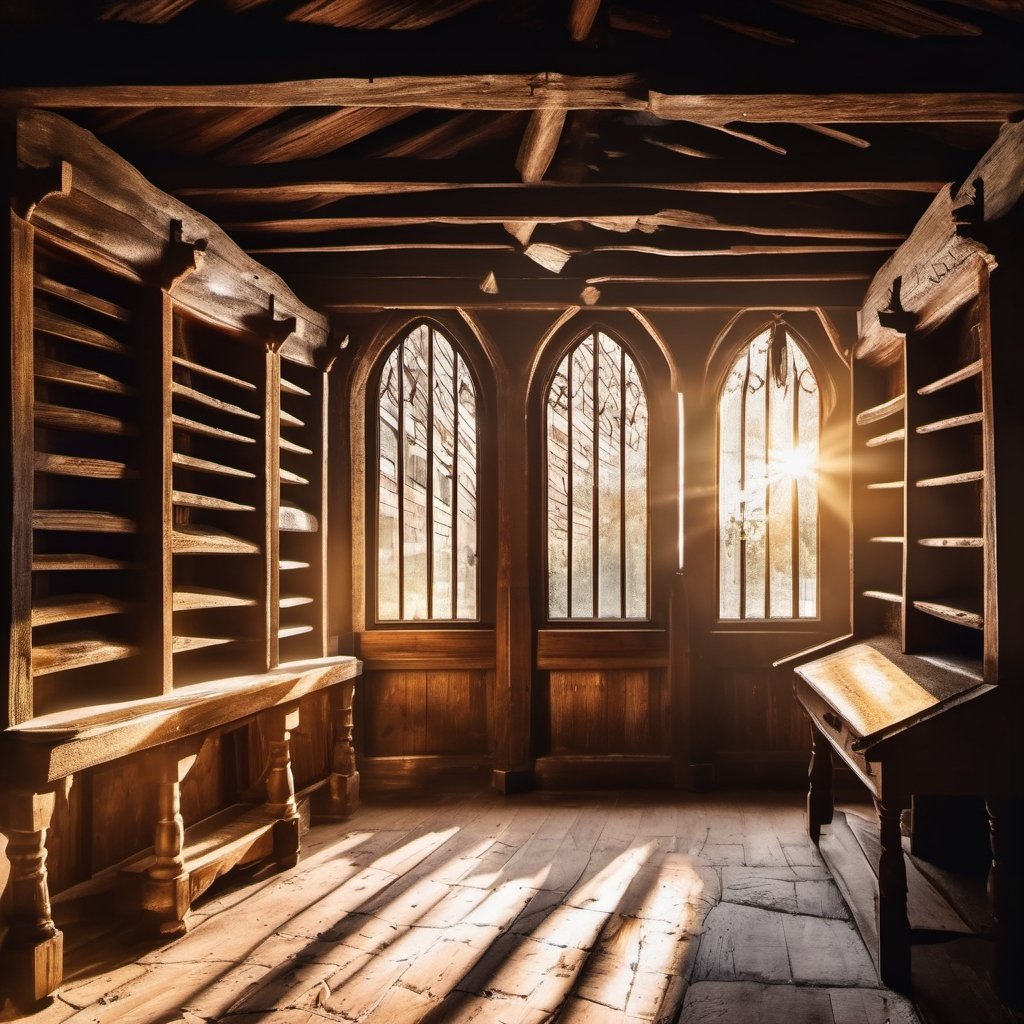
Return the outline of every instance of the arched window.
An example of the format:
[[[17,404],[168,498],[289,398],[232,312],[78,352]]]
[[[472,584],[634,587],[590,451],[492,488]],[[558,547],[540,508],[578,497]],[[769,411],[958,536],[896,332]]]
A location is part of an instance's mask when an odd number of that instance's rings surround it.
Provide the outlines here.
[[[718,403],[719,614],[722,619],[781,619],[812,618],[818,616],[818,460],[821,409],[818,383],[800,347],[781,321],[764,328],[738,355],[726,375]]]
[[[640,619],[648,617],[648,407],[646,394],[634,361],[619,343],[599,330],[585,336],[561,359],[547,392],[545,424],[547,467],[547,548],[548,616],[553,619]]]
[[[476,385],[465,361],[451,341],[432,325],[422,324],[411,330],[387,356],[380,372],[377,403],[376,612],[377,621],[438,620],[474,620],[478,618],[478,414]]]

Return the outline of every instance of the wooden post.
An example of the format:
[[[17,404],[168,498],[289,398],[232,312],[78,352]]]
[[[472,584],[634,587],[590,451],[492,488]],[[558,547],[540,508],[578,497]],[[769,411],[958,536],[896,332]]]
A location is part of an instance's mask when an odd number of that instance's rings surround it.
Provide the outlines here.
[[[833,775],[831,747],[827,739],[812,720],[810,728],[811,734],[811,755],[808,772],[808,790],[806,810],[806,817],[808,834],[814,843],[818,844],[822,825],[831,823],[834,813],[833,790]]]
[[[688,600],[684,575],[681,570],[672,575],[672,586],[669,602],[669,673],[671,694],[673,779],[675,787],[693,789],[691,729],[693,718],[690,664],[690,629]]]
[[[989,822],[992,857],[988,886],[994,921],[994,937],[992,971],[993,986],[1002,1001],[1014,1009],[1024,1009],[1024,979],[1020,970],[1024,948],[1024,883],[1021,879],[1020,864],[1021,839],[1024,828],[1022,801],[1018,798],[990,797],[985,801]]]
[[[901,812],[905,801],[892,798],[883,791],[883,796],[874,798],[879,820],[881,846],[878,864],[878,902],[877,909],[879,974],[883,983],[898,991],[906,991],[910,984],[910,932],[907,914],[907,879],[900,827]]]
[[[270,765],[267,777],[267,799],[265,810],[268,816],[278,819],[274,828],[274,854],[280,868],[292,867],[298,862],[300,842],[300,818],[296,801],[290,755],[290,734],[299,726],[299,711],[297,705],[286,708],[274,708],[268,714],[270,734]]]
[[[11,865],[9,930],[3,950],[4,978],[5,987],[17,1004],[29,1006],[52,995],[62,980],[63,964],[63,936],[52,920],[46,868],[46,837],[56,804],[57,794],[53,791],[38,793],[15,790],[7,794],[0,823],[0,830],[8,839],[6,855]],[[70,776],[63,785],[70,786]]]
[[[141,907],[157,917],[159,934],[174,935],[186,932],[191,899],[188,873],[183,856],[184,842],[184,825],[180,810],[180,788],[182,782],[195,763],[197,752],[184,753],[170,744],[154,752],[150,761],[149,777],[156,787],[157,818],[154,833],[154,858],[142,883]]]
[[[318,812],[318,816],[339,819],[349,817],[359,806],[360,774],[357,770],[353,740],[353,714],[354,680],[347,680],[330,690],[331,709],[334,720],[334,737],[332,751],[332,763],[324,805]]]
[[[264,587],[265,613],[263,618],[265,638],[264,671],[276,667],[279,662],[280,595],[280,540],[279,525],[280,501],[280,356],[272,341],[268,341],[265,357],[264,390],[264,476],[265,491],[264,504],[266,519],[262,546],[264,553]]]

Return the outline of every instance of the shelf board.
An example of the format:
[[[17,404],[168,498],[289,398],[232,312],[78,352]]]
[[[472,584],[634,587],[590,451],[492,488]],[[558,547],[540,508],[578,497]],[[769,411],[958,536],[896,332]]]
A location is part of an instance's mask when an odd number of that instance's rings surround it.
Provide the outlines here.
[[[283,409],[280,409],[280,421],[282,425],[299,428],[303,428],[306,426],[305,422]]]
[[[316,533],[319,529],[317,518],[304,510],[295,506],[282,504],[279,509],[279,530],[286,532]]]
[[[217,590],[210,588],[194,587],[188,590],[174,589],[172,603],[172,611],[181,612],[231,607],[251,607],[256,606],[257,602],[254,598]]]
[[[971,425],[982,422],[983,416],[982,411],[978,411],[946,418],[918,426],[915,431],[919,434],[924,434]]]
[[[297,444],[285,438],[281,437],[279,440],[281,450],[303,455],[313,455],[312,450]]]
[[[225,644],[234,642],[239,638],[231,637],[208,637],[186,636],[173,636],[172,641],[172,654],[177,654]]]
[[[308,569],[310,567],[310,563],[302,561],[292,560],[281,560],[279,563],[279,567],[281,571],[287,571]]]
[[[904,537],[900,535],[893,535],[891,536],[874,536],[869,538],[870,543],[883,544],[904,544]]]
[[[304,397],[312,397],[311,392],[292,382],[281,376],[280,381],[280,390],[284,393]]]
[[[279,606],[281,609],[297,607],[314,603],[314,597],[303,595],[285,595],[280,597]]]
[[[257,385],[217,370],[213,369],[179,356],[172,356],[173,364],[188,370],[248,391],[258,391]]]
[[[174,426],[192,433],[224,440],[228,440],[241,443],[256,444],[255,438],[222,429],[176,414],[172,414],[172,422]]]
[[[69,553],[65,554],[34,554],[32,561],[32,571],[62,570],[73,571],[114,570],[122,570],[135,568],[135,564],[124,560],[114,559],[88,553]]]
[[[856,422],[858,426],[864,426],[878,421],[903,410],[905,406],[905,395],[901,394],[885,402],[864,410],[856,415]]]
[[[879,590],[867,590],[862,592],[862,596],[868,598],[894,604],[903,604],[903,598],[901,594],[897,593]]]
[[[948,548],[983,548],[983,538],[978,536],[960,536],[958,537],[934,537],[920,538],[917,543],[927,547]]]
[[[299,485],[309,485],[310,481],[299,475],[287,470],[282,467],[279,472],[281,482],[284,483]]]
[[[122,356],[130,356],[132,353],[130,348],[121,342],[99,330],[79,324],[75,321],[47,310],[36,308],[34,312],[34,330],[50,335],[67,339],[97,349]]]
[[[984,628],[984,620],[982,615],[971,611],[940,603],[918,600],[914,600],[913,607],[918,610],[934,617],[970,628],[980,630]]]
[[[185,399],[199,405],[217,410],[224,413],[251,420],[260,420],[260,415],[237,405],[221,400],[189,386],[176,382],[172,382],[172,395]]]
[[[314,626],[310,625],[297,625],[295,626],[283,627],[278,630],[278,638],[281,639],[307,634],[314,631]]]
[[[173,490],[172,495],[172,503],[179,506],[212,509],[216,510],[250,512],[256,511],[255,506],[232,501],[208,495],[180,490]]]
[[[883,490],[903,490],[905,485],[903,480],[888,481],[871,483],[866,486],[868,490],[882,491]]]
[[[37,271],[34,275],[34,287],[40,291],[65,300],[122,322],[130,322],[133,318],[130,310],[115,303],[66,284]]]
[[[174,452],[172,456],[172,464],[180,468],[230,477],[246,479],[256,479],[256,474],[249,471],[180,453]]]
[[[33,602],[31,614],[31,623],[33,627],[42,626],[121,613],[128,609],[127,603],[104,595],[78,594],[56,596],[39,599]]]
[[[171,550],[175,554],[258,554],[260,550],[259,544],[234,536],[223,531],[206,526],[179,524],[174,527],[171,540]]]
[[[97,479],[137,479],[139,475],[138,471],[121,462],[50,453],[36,452],[34,456],[34,472]]]
[[[137,526],[132,519],[111,513],[85,510],[47,509],[35,509],[32,513],[32,528],[36,530],[46,530],[97,533],[137,533]]]
[[[40,402],[35,402],[34,407],[34,418],[38,426],[60,429],[126,436],[134,436],[137,432],[136,426],[111,415]]]
[[[960,383],[982,373],[982,360],[979,359],[943,377],[917,388],[918,395],[929,395]]]
[[[134,395],[135,391],[131,386],[99,372],[83,368],[54,359],[44,357],[34,361],[34,375],[39,378],[53,382],[105,393],[126,396]]]
[[[128,658],[138,654],[138,648],[134,645],[106,640],[99,638],[79,638],[71,640],[40,645],[32,648],[32,675],[36,676]]]
[[[867,447],[877,447],[888,444],[902,442],[905,438],[905,430],[901,427],[900,429],[870,438],[865,442]]]
[[[977,470],[937,477],[925,478],[916,481],[916,487],[935,487],[950,486],[984,481],[985,475],[984,470]]]

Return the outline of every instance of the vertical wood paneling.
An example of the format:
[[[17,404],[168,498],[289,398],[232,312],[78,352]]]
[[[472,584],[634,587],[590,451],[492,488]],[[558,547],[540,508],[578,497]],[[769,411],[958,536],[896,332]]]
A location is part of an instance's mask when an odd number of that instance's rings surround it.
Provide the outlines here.
[[[208,738],[203,742],[195,763],[181,785],[181,811],[186,827],[210,815],[224,806],[222,762],[222,746],[220,734]]]
[[[146,779],[141,756],[134,756],[99,766],[92,770],[90,863],[88,869],[90,873],[95,873],[120,861],[152,844],[155,812],[152,784]]]
[[[331,740],[332,718],[328,692],[320,692],[309,695],[300,702],[300,724],[298,729],[292,733],[291,744],[292,770],[296,789],[299,790],[325,777],[331,769]]]
[[[483,673],[475,671],[433,671],[426,673],[426,749],[432,753],[476,753],[487,749],[486,720],[486,699]]]

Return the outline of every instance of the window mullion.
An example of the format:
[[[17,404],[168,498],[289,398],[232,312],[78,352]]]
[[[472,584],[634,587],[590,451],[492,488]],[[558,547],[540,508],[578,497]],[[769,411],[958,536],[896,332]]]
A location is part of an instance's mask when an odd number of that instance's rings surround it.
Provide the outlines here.
[[[591,379],[592,431],[591,435],[592,453],[591,546],[592,563],[591,567],[592,593],[591,617],[597,618],[599,614],[600,552],[599,543],[600,521],[599,512],[600,490],[600,426],[598,416],[599,378],[599,340],[596,331],[592,336],[592,375]]]
[[[619,490],[620,497],[619,534],[620,597],[620,617],[626,618],[626,512],[627,508],[626,490],[626,379],[625,351],[620,345],[619,388]]]
[[[398,553],[398,619],[405,619],[405,588],[404,584],[405,538],[405,486],[406,464],[405,381],[405,340],[399,346],[397,363],[398,379],[397,383],[398,401],[398,426],[397,507]]]
[[[797,477],[793,475],[790,482],[791,492],[791,532],[792,536],[791,557],[792,589],[792,608],[793,618],[800,618],[799,596],[801,579],[800,570],[800,525],[799,490]],[[799,440],[800,387],[795,359],[790,359],[793,371],[792,449],[795,454],[798,450]]]
[[[426,453],[426,522],[425,527],[427,588],[427,618],[434,619],[434,511],[433,498],[434,486],[433,442],[434,398],[433,382],[434,364],[434,347],[433,328],[427,328],[427,398]]]
[[[745,370],[740,392],[740,415],[739,462],[740,470],[739,491],[740,497],[739,536],[739,617],[744,620],[747,616],[746,604],[747,574],[747,550],[746,539],[747,517],[746,484],[746,458],[747,398],[750,379],[750,348],[746,352]]]
[[[459,437],[461,422],[461,410],[459,386],[459,361],[457,353],[453,351],[452,363],[453,367],[452,381],[453,417],[454,424],[451,491],[451,522],[450,526],[451,564],[451,610],[453,619],[458,618],[458,557],[457,542],[459,534],[458,527],[459,503]]]

